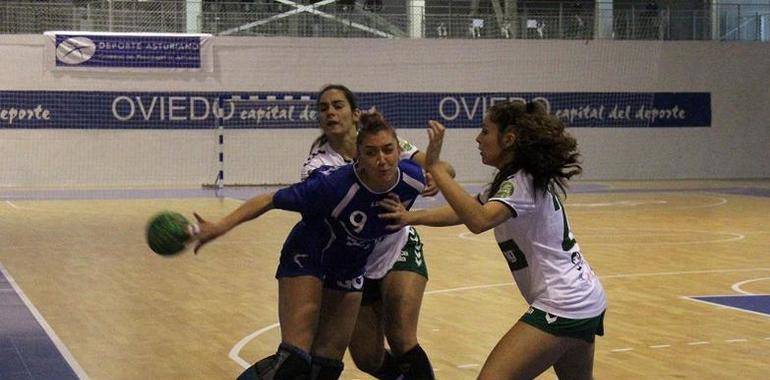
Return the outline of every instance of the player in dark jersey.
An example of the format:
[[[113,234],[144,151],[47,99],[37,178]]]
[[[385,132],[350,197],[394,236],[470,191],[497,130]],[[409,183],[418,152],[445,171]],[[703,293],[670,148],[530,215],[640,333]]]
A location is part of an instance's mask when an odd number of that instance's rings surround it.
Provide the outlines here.
[[[379,241],[368,258],[364,280],[362,303],[349,348],[350,357],[358,368],[378,379],[385,380],[395,379],[402,375],[408,380],[433,380],[435,376],[428,356],[419,343],[417,333],[419,314],[428,278],[428,271],[421,238],[413,226],[406,226]],[[331,84],[323,87],[318,95],[318,120],[322,134],[313,144],[309,155],[302,168],[301,178],[305,178],[322,166],[342,166],[352,162],[359,156],[356,141],[358,119],[362,114],[354,94],[345,85]],[[402,159],[412,159],[422,165],[426,154],[405,140],[399,139]],[[422,196],[434,196],[438,190],[426,174],[427,185]]]
[[[357,143],[359,154],[357,163],[336,168],[321,168],[306,180],[275,192],[256,196],[216,223],[207,221],[196,214],[200,230],[194,237],[196,250],[242,223],[256,218],[275,207],[302,213],[302,221],[292,230],[283,247],[277,276],[279,283],[279,318],[282,340],[276,354],[261,360],[244,372],[238,379],[311,379],[333,379],[337,379],[343,370],[342,359],[352,334],[361,300],[361,290],[366,261],[375,244],[390,232],[386,227],[387,222],[377,216],[384,211],[379,204],[388,197],[397,197],[409,208],[424,187],[424,176],[419,166],[411,160],[399,160],[399,146],[396,134],[378,112],[361,116]]]

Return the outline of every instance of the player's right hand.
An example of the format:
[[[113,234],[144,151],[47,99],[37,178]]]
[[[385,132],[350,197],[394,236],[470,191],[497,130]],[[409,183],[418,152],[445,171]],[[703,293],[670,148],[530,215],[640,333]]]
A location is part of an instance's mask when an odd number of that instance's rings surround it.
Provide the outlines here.
[[[198,214],[194,212],[193,214],[197,222],[197,232],[191,236],[191,240],[195,241],[194,249],[194,253],[197,254],[199,249],[201,249],[204,245],[220,236],[222,233],[216,224],[208,221],[203,218]]]
[[[388,212],[377,215],[382,219],[386,219],[390,221],[386,228],[387,230],[396,231],[408,224],[407,220],[409,212],[400,200],[397,195],[390,193],[387,198],[384,199],[378,204]]]
[[[425,185],[426,185],[421,194],[424,197],[434,196],[439,193],[439,189],[436,183],[433,179],[433,175],[425,171]]]
[[[426,169],[430,169],[432,166],[440,161],[440,154],[443,143],[445,128],[440,122],[431,119],[428,123],[428,130],[429,144],[426,151],[425,165]]]

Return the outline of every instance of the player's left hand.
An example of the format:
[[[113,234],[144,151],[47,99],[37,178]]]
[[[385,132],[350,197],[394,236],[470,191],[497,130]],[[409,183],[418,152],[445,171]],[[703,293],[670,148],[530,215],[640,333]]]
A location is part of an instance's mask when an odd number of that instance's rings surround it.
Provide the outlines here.
[[[425,183],[426,185],[421,195],[425,197],[434,196],[438,194],[439,190],[439,189],[431,174],[426,172],[425,175]]]
[[[386,227],[387,230],[394,231],[401,229],[408,224],[407,219],[409,213],[406,208],[400,200],[397,195],[390,193],[388,197],[380,201],[380,205],[388,212],[379,214],[380,219],[387,219],[391,222]]]

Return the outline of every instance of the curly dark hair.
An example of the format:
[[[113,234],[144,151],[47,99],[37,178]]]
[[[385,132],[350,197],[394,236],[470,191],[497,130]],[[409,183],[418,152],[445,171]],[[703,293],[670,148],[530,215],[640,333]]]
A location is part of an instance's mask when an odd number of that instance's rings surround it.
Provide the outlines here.
[[[554,186],[558,186],[562,193],[566,194],[567,181],[572,177],[582,172],[576,139],[567,132],[563,123],[557,117],[548,114],[545,105],[541,102],[515,102],[497,103],[488,109],[487,114],[489,118],[499,129],[501,134],[512,130],[515,136],[513,145],[505,149],[513,152],[513,159],[500,169],[490,186],[488,196],[492,198],[504,180],[521,169],[533,176],[535,189],[555,192]]]

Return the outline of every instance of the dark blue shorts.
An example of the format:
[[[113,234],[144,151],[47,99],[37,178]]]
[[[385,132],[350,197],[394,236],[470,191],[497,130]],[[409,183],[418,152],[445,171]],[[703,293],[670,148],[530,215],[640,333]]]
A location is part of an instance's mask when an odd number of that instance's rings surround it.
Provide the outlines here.
[[[353,292],[360,292],[363,288],[366,259],[367,255],[361,252],[348,250],[340,244],[329,244],[328,235],[316,228],[311,228],[301,222],[292,229],[283,246],[275,278],[305,276],[310,275],[322,280],[325,288]]]
[[[304,276],[308,275],[316,277],[322,280],[325,288],[344,291],[354,292],[358,292],[362,291],[364,282],[363,267],[357,271],[346,270],[340,271],[333,268],[325,268],[314,255],[306,254],[301,251],[291,251],[282,250],[280,261],[276,274],[276,278]]]

